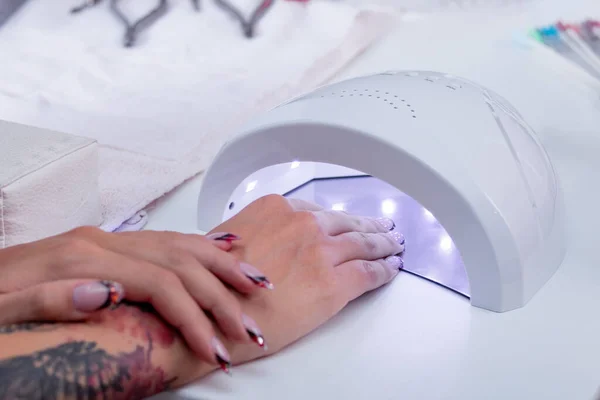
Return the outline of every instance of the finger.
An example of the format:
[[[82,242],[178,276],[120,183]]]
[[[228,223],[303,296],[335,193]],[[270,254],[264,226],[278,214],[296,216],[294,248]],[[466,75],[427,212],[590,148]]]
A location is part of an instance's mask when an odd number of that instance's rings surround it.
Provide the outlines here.
[[[173,271],[178,275],[190,268],[206,268],[222,280],[241,293],[246,294],[254,293],[259,288],[272,288],[272,284],[262,273],[255,268],[245,263],[241,263],[238,259],[219,248],[212,245],[215,240],[207,240],[209,236],[168,232],[154,232],[148,231],[128,236],[126,241],[104,241],[102,245],[124,255],[142,259]],[[192,293],[197,301],[202,293]],[[232,234],[225,234],[218,233],[212,235],[218,237]],[[190,262],[190,257],[195,259],[196,263]],[[229,240],[219,240],[224,244]],[[184,286],[189,282],[184,279]]]
[[[187,237],[182,240],[181,244],[195,259],[197,265],[184,267],[180,265],[170,266],[177,271],[187,270],[188,267],[197,268],[203,268],[211,272],[223,282],[227,283],[239,292],[243,294],[252,294],[261,288],[268,289],[273,289],[274,287],[267,277],[259,270],[246,262],[241,262],[234,256],[216,248],[202,248],[195,243],[195,238],[191,237]],[[156,254],[156,258],[160,258],[160,254]]]
[[[87,249],[83,248],[79,249],[74,248],[74,257],[81,257],[82,261],[70,263],[46,270],[46,280],[60,280],[77,278],[86,279],[95,279],[99,277],[120,283],[127,288],[126,298],[131,301],[143,303],[150,303],[167,322],[180,331],[193,351],[201,358],[206,361],[212,363],[216,362],[215,354],[217,350],[214,342],[215,334],[211,323],[194,299],[188,292],[181,281],[173,272],[142,260],[130,258],[107,250],[92,248]]]
[[[230,339],[238,341],[247,341],[251,339],[244,324],[239,300],[229,291],[217,277],[205,269],[192,264],[182,272],[182,277],[188,290],[192,295],[196,294],[195,299],[203,310],[211,314],[216,322],[223,334]]]
[[[84,320],[96,312],[109,307],[119,305],[125,294],[122,285],[114,282],[102,281],[65,280],[61,281],[54,281],[31,286],[21,290],[0,295],[0,325],[39,321],[73,321]]]
[[[250,293],[256,291],[261,286],[272,290],[273,286],[263,274],[255,268],[245,263],[240,263],[234,256],[207,244],[207,237],[174,233],[161,233],[156,232],[146,235],[147,242],[140,240],[142,234],[127,238],[132,242],[127,243],[127,247],[136,257],[145,258],[155,264],[164,265],[180,277],[187,291],[201,308],[212,315],[222,332],[230,339],[240,341],[261,340],[252,326],[247,323],[249,319],[243,317],[239,301],[222,282],[227,282],[242,293]],[[178,252],[173,256],[173,248]]]
[[[355,232],[345,233],[332,238],[336,247],[334,262],[338,265],[348,261],[357,260],[375,260],[402,253],[404,249],[405,240],[403,235],[396,231],[385,233],[371,233]]]
[[[321,206],[317,204],[300,199],[288,199],[288,201],[294,210],[295,211],[320,211],[325,209]]]
[[[344,233],[351,232],[378,233],[377,232],[384,233],[395,229],[395,223],[390,218],[374,218],[350,215],[344,212],[329,210],[323,210],[314,213],[326,233],[332,236],[336,236]]]
[[[369,291],[376,289],[392,280],[396,276],[403,267],[402,259],[398,256],[390,256],[385,259],[373,260],[356,260],[350,261],[338,266],[335,270],[336,276],[336,284],[340,285],[339,291],[345,296],[345,301],[351,301]]]
[[[217,232],[205,235],[204,238],[208,239],[213,246],[225,251],[231,250],[233,242],[241,239],[239,236],[231,233],[221,232]],[[141,237],[149,237],[152,235],[161,234],[177,234],[174,232],[166,232],[146,231],[141,232],[120,232],[116,233],[117,236],[130,238]],[[102,236],[103,241],[106,240],[106,237]],[[200,237],[203,235],[192,235]]]

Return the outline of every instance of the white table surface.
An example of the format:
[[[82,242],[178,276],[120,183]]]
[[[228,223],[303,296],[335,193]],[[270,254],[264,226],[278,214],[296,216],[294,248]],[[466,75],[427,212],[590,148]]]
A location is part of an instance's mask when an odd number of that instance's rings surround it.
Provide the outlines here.
[[[223,399],[408,399],[505,400],[510,399],[591,400],[600,385],[600,258],[597,251],[596,234],[600,219],[600,195],[598,173],[600,166],[600,94],[580,89],[572,82],[559,78],[528,53],[510,43],[513,30],[526,30],[535,25],[553,22],[558,18],[600,17],[600,2],[545,0],[502,11],[474,12],[468,18],[459,14],[413,19],[400,25],[390,36],[371,49],[340,75],[337,79],[390,69],[440,70],[473,79],[499,92],[515,105],[537,130],[548,150],[564,186],[567,210],[569,246],[567,257],[558,272],[525,308],[499,315],[471,307],[467,300],[451,292],[413,276],[402,274],[389,285],[356,301],[330,322],[288,349],[268,359],[235,368],[233,378],[217,373],[174,394],[163,394],[156,398]],[[152,211],[147,229],[163,229],[193,232],[196,227],[196,200],[201,178],[196,178],[160,201]]]

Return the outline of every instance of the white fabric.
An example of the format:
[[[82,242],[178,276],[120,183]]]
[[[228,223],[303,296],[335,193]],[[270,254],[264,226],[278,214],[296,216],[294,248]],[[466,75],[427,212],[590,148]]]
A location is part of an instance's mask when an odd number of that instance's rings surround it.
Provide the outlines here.
[[[170,0],[170,12],[141,34],[137,48],[125,49],[121,46],[123,28],[109,11],[107,2],[73,17],[67,13],[77,0],[30,0],[0,31],[0,118],[49,128],[96,139],[100,144],[100,184],[104,229],[113,230],[150,203],[205,168],[215,153],[233,131],[249,117],[301,92],[323,83],[390,27],[394,19],[393,14],[336,3],[314,1],[307,4],[279,0],[260,23],[255,40],[243,38],[239,24],[210,1],[203,1],[203,12],[195,13],[189,0]],[[244,9],[251,9],[257,0],[231,0]],[[154,6],[154,0],[142,2],[122,2],[123,5],[145,4]],[[148,10],[127,10],[131,15],[138,16]]]
[[[100,196],[98,190],[98,144],[93,140],[16,124],[0,121],[0,249],[58,234],[82,225],[98,225],[101,221]]]

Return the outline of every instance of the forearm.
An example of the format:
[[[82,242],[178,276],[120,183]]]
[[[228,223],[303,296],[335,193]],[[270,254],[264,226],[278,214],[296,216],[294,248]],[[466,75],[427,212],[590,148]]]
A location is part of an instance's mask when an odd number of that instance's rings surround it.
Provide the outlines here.
[[[23,324],[0,327],[0,399],[12,399],[16,398],[39,399],[49,396],[67,399],[101,398],[106,399],[135,399],[147,397],[159,392],[180,386],[193,379],[197,379],[217,368],[202,362],[192,355],[178,335],[152,312],[145,311],[136,306],[123,305],[117,309],[100,312],[91,322],[65,324]]]

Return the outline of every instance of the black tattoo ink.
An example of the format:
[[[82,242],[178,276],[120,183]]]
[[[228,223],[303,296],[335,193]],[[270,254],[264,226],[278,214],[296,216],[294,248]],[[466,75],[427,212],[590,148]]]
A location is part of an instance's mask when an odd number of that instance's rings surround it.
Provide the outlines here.
[[[54,400],[65,399],[115,399],[132,400],[144,398],[168,389],[175,378],[166,380],[166,375],[162,368],[151,366],[152,341],[149,336],[148,349],[138,345],[133,352],[113,355],[98,346],[97,342],[81,341],[69,342],[30,354],[11,358],[0,361],[0,399]]]

